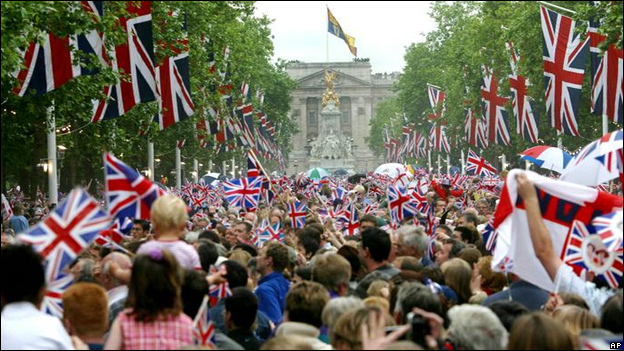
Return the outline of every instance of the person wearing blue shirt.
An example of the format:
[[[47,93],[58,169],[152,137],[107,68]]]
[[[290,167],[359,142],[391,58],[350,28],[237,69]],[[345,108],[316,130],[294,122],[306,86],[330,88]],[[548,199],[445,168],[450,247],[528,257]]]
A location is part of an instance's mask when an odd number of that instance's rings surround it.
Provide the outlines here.
[[[285,305],[285,299],[290,287],[290,283],[282,274],[289,261],[289,252],[285,245],[274,242],[271,242],[262,249],[257,261],[257,270],[262,275],[255,293],[259,301],[259,310],[268,316],[271,321],[277,325],[281,323],[283,319],[283,313]]]
[[[27,219],[23,215],[24,209],[22,203],[17,203],[14,208],[14,215],[10,217],[9,223],[9,227],[17,234],[27,231],[29,227]]]

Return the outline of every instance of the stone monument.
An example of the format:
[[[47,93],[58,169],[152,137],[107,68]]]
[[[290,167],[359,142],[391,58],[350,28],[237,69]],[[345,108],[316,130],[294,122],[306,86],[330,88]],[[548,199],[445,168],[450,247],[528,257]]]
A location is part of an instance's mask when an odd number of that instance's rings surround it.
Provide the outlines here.
[[[310,167],[319,167],[324,168],[330,171],[334,171],[339,169],[354,170],[355,166],[355,160],[353,156],[352,143],[351,139],[340,133],[340,119],[342,114],[339,108],[340,103],[338,94],[334,90],[334,80],[338,72],[334,71],[325,70],[324,75],[326,89],[322,97],[322,110],[320,114],[319,137],[312,141],[310,152]]]

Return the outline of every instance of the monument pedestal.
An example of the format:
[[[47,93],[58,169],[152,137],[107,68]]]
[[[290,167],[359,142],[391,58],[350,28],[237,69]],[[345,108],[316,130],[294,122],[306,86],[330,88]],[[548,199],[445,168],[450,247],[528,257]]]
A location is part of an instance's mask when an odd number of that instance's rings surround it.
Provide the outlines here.
[[[353,148],[351,140],[340,132],[340,120],[342,113],[331,100],[328,105],[321,111],[320,117],[320,134],[318,138],[312,142],[311,157],[309,161],[310,168],[317,167],[324,168],[332,172],[341,169],[353,171],[355,168],[355,159],[353,155]]]

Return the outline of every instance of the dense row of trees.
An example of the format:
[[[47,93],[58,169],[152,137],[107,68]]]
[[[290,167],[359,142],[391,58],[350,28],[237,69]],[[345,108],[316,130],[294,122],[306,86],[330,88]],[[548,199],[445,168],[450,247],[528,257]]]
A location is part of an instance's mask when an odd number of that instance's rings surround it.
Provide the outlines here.
[[[532,84],[529,88],[529,93],[535,100],[538,107],[540,139],[547,145],[557,145],[557,135],[545,113],[543,78],[542,41],[539,6],[537,2],[504,1],[500,2],[461,2],[436,2],[432,5],[430,14],[437,22],[437,29],[427,35],[425,42],[411,45],[405,55],[406,67],[395,88],[397,97],[382,102],[379,106],[375,117],[371,122],[372,129],[368,144],[379,154],[384,155],[383,140],[385,124],[391,127],[394,136],[400,135],[404,112],[409,123],[416,123],[422,132],[429,131],[423,114],[430,112],[426,87],[428,82],[442,87],[447,95],[445,119],[448,124],[447,133],[449,140],[458,141],[465,150],[468,146],[464,139],[465,100],[480,112],[481,65],[487,64],[493,67],[501,79],[500,94],[510,95],[507,77],[510,72],[509,59],[505,47],[505,42],[512,41],[522,57],[519,70]],[[608,35],[608,42],[622,47],[623,2],[602,2],[598,8],[590,8],[585,1],[563,1],[556,4],[577,11],[575,18],[586,23],[590,15],[605,19],[601,29]],[[601,117],[590,114],[590,72],[588,60],[580,110],[578,119],[581,137],[563,136],[564,147],[573,152],[601,135]],[[504,152],[512,162],[518,159],[514,155],[533,145],[525,141],[516,132],[516,122],[509,103],[511,145],[507,147],[495,145],[483,153],[487,159],[496,162],[497,156]],[[459,165],[460,149],[456,143],[451,156],[454,165]],[[610,122],[609,130],[622,128]]]
[[[264,108],[276,129],[278,142],[287,154],[290,135],[296,131],[296,127],[287,116],[290,106],[290,94],[295,84],[286,74],[284,62],[272,63],[273,47],[269,27],[270,19],[254,17],[254,2],[242,1],[189,2],[175,1],[152,2],[154,43],[171,43],[183,37],[182,29],[182,16],[168,16],[173,13],[186,14],[190,51],[191,91],[196,108],[195,116],[164,131],[158,131],[152,120],[158,109],[156,102],[139,105],[120,118],[89,125],[93,98],[101,98],[103,87],[120,77],[109,69],[103,69],[99,75],[80,77],[52,92],[40,97],[19,97],[10,92],[16,82],[12,73],[22,67],[21,53],[31,41],[41,39],[43,33],[51,31],[59,36],[83,32],[95,27],[106,35],[108,48],[124,40],[116,18],[125,14],[125,2],[104,2],[105,19],[96,25],[83,11],[74,11],[72,2],[48,1],[2,2],[1,117],[2,187],[18,184],[32,194],[37,184],[46,189],[46,178],[37,164],[47,157],[46,130],[46,109],[54,103],[58,134],[57,143],[68,149],[60,165],[62,175],[60,189],[64,192],[77,184],[103,178],[102,151],[112,151],[130,165],[140,168],[147,167],[147,138],[154,139],[156,157],[162,160],[156,166],[156,177],[167,176],[174,166],[174,151],[176,140],[186,138],[187,142],[183,153],[188,168],[196,157],[206,167],[210,158],[217,165],[223,160],[242,155],[242,151],[216,154],[211,150],[200,149],[195,137],[194,122],[205,114],[208,106],[220,103],[220,95],[207,88],[216,82],[218,75],[209,73],[207,51],[202,48],[206,39],[210,39],[210,47],[216,54],[217,68],[224,72],[225,66],[220,53],[225,45],[230,47],[229,68],[236,95],[242,81],[248,82],[254,91],[259,88],[265,92]],[[171,47],[155,44],[156,64],[160,63],[170,53]]]

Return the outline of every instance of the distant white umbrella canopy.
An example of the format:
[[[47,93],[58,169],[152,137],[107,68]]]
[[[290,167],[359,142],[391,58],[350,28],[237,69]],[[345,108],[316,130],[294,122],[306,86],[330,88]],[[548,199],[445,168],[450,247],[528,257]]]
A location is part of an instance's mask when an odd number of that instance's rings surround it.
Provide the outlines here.
[[[400,174],[402,173],[411,174],[405,165],[397,163],[385,163],[387,164],[383,164],[376,169],[374,173],[377,174],[387,175],[391,177],[391,178],[395,178]]]

